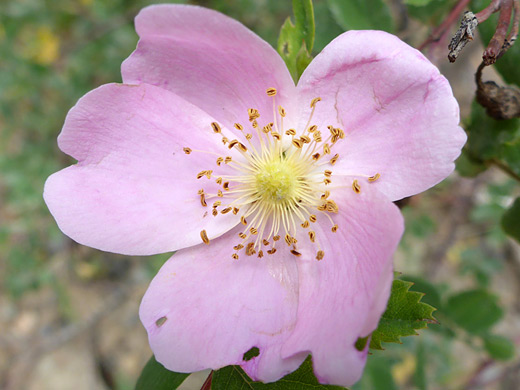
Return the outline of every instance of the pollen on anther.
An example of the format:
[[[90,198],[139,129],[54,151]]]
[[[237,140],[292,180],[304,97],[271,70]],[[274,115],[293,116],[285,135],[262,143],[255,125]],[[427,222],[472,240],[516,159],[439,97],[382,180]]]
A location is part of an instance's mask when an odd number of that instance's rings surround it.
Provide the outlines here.
[[[232,258],[236,260],[240,259],[239,258],[239,255],[235,253],[233,255],[232,253]]]
[[[222,202],[220,201],[215,201],[212,206],[213,207],[215,208],[221,205]]]
[[[250,232],[252,235],[256,235],[258,232],[256,228],[252,227],[250,228]]]
[[[229,213],[232,209],[232,207],[228,207],[224,208],[222,211],[221,209],[221,214],[225,214]]]
[[[235,207],[233,209],[233,214],[236,215],[238,214],[239,210],[239,208]]]
[[[241,131],[243,130],[243,126],[242,125],[238,123],[234,123],[234,127],[238,130]]]
[[[323,147],[323,153],[325,154],[329,154],[331,153],[330,148],[331,147],[327,144],[326,143]]]
[[[277,92],[276,88],[272,87],[271,87],[266,90],[266,94],[270,97],[276,96]]]
[[[288,129],[285,134],[288,135],[292,136],[296,135],[296,130],[294,129]]]
[[[379,179],[381,175],[378,173],[377,173],[374,175],[369,177],[368,180],[369,182],[373,182]]]
[[[308,228],[310,224],[309,225],[309,221],[305,220],[307,221],[305,221],[301,224],[302,228]]]
[[[232,248],[237,251],[242,250],[240,249],[244,248],[244,245],[240,244],[237,245]]]
[[[321,157],[320,153],[314,153],[316,154],[312,155],[313,160],[317,161],[318,159],[319,161],[320,155]]]
[[[311,223],[315,223],[317,220],[316,214],[315,216],[314,214],[309,216],[309,220]]]
[[[330,195],[330,191],[326,190],[321,196],[322,201],[323,200],[327,199]]]
[[[320,261],[321,260],[324,258],[324,252],[320,250],[317,252],[316,259],[316,260]]]
[[[216,163],[219,167],[221,164],[224,160],[224,158],[220,157],[218,157],[216,161]]]
[[[220,185],[221,183],[222,185],[222,179],[223,178],[219,177],[216,179],[216,183]]]
[[[206,230],[203,230],[200,232],[200,236],[203,242],[208,245],[210,242],[210,241],[207,235]]]
[[[217,197],[223,197],[223,194],[221,190],[218,190],[217,193]]]
[[[337,161],[339,157],[339,154],[335,154],[330,160],[331,165],[334,165]]]
[[[299,149],[302,148],[304,143],[299,139],[293,139],[292,141],[292,145],[293,145],[297,148]]]
[[[240,238],[245,240],[247,237],[247,235],[243,233],[239,233],[238,235]]]
[[[332,173],[333,172],[329,170],[325,170],[324,173],[325,176],[327,177],[331,177]]]
[[[230,156],[226,156],[224,160],[225,163],[227,164],[232,161],[232,157]]]
[[[259,111],[255,109],[251,108],[247,110],[249,111],[248,112],[249,120],[251,122],[256,119],[260,117]]]
[[[336,233],[338,229],[338,225],[336,224],[332,226],[331,231],[334,233]]]
[[[314,243],[315,241],[315,232],[313,231],[309,231],[308,233],[310,241]]]
[[[264,255],[263,256],[263,251],[261,250],[259,250],[258,254],[258,258],[262,258]]]
[[[268,240],[265,239],[264,238],[262,242],[264,246],[269,246],[269,244],[270,244]]]
[[[207,203],[205,199],[205,195],[206,194],[202,193],[200,195],[200,201],[202,206],[205,207],[207,206]]]
[[[224,189],[224,190],[228,191],[229,189],[229,182],[224,182],[222,185],[222,186]]]
[[[273,241],[277,241],[281,238],[280,237],[279,235],[275,235],[273,238]]]
[[[269,250],[267,250],[268,255],[269,254],[273,254],[277,251],[276,248],[272,248]]]
[[[308,131],[309,133],[313,133],[317,130],[318,126],[317,125],[313,125],[309,127]]]
[[[221,129],[220,125],[216,122],[212,122],[211,125],[212,128],[215,133],[221,133]]]
[[[242,224],[245,225],[247,225],[247,221],[245,217],[243,216],[241,216],[241,220],[240,218]]]
[[[193,151],[189,148],[188,147],[184,147],[183,149],[184,153],[188,155],[189,154]]]
[[[285,110],[282,106],[278,106],[278,111],[280,115],[282,118],[286,116],[286,114]]]
[[[356,179],[353,181],[352,188],[354,191],[354,192],[358,194],[361,193],[361,188],[359,184],[357,179]]]

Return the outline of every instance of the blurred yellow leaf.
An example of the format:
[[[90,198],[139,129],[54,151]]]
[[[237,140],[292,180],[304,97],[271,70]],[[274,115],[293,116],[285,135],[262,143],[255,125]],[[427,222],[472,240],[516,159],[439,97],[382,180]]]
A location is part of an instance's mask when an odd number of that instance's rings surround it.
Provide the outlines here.
[[[392,368],[392,376],[397,384],[401,386],[405,384],[412,375],[414,374],[416,366],[416,361],[415,356],[411,354],[407,354],[401,362],[396,364]]]

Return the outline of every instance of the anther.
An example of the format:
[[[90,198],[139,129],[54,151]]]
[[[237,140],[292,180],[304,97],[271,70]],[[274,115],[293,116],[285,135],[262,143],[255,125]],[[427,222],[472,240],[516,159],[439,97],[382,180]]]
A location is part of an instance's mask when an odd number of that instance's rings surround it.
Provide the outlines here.
[[[233,214],[236,215],[238,214],[239,210],[239,208],[235,207],[233,209]]]
[[[273,238],[273,241],[277,241],[281,238],[280,237],[279,235],[275,235]]]
[[[232,254],[232,258],[236,260],[240,259],[239,258],[238,254],[237,253],[233,253],[235,254]]]
[[[319,154],[321,153],[314,153],[316,154],[312,155],[313,160],[318,161],[321,155]]]
[[[269,250],[267,250],[268,255],[269,254],[273,254],[277,251],[276,248],[272,248]]]
[[[316,215],[311,215],[309,216],[309,220],[311,223],[315,223],[317,220],[317,219]]]
[[[309,221],[305,220],[307,221],[305,221],[301,224],[302,228],[308,228],[310,224],[309,225]]]
[[[221,190],[218,190],[217,193],[217,197],[223,197],[223,194]]]
[[[255,120],[251,121],[251,123],[252,127],[256,129],[257,127],[258,129],[258,122]]]
[[[220,157],[218,157],[216,161],[216,163],[219,167],[221,164],[224,160],[224,158]]]
[[[247,225],[247,221],[244,216],[241,216],[240,221],[241,219],[241,223],[244,225]]]
[[[212,211],[212,215],[216,217],[218,215],[218,211],[215,207]]]
[[[292,237],[288,234],[286,234],[285,237],[285,241],[289,246],[292,245],[293,241]]]
[[[326,154],[330,154],[331,150],[330,152],[330,148],[328,144],[325,144],[323,147],[323,153]]]
[[[200,195],[200,201],[202,206],[204,207],[208,206],[207,205],[205,198],[205,194],[203,193],[202,193]]]
[[[297,134],[296,133],[295,129],[289,129],[284,133],[287,135],[293,136]]]
[[[247,152],[248,149],[247,148],[245,145],[239,142],[238,142],[236,146],[243,152]]]
[[[227,137],[222,137],[222,142],[224,145],[229,141]]]
[[[243,233],[239,233],[238,235],[241,239],[245,240],[247,237],[247,235]]]
[[[221,205],[222,202],[220,201],[215,201],[212,206],[214,208],[215,208]]]
[[[225,214],[229,213],[232,209],[232,207],[227,207],[220,211],[221,212],[221,214]]]
[[[282,118],[286,116],[286,114],[285,110],[282,106],[278,106],[278,111],[280,115]]]
[[[332,171],[330,170],[326,170],[325,169],[324,174],[326,177],[331,177],[332,173]]]
[[[252,235],[256,235],[258,232],[256,228],[252,227],[250,228],[250,232]]]
[[[318,126],[317,125],[313,125],[309,127],[308,131],[309,133],[313,133],[317,130]]]
[[[269,244],[270,244],[268,240],[265,239],[264,238],[262,242],[264,246],[269,246]]]
[[[246,139],[249,140],[251,140],[253,136],[252,135],[251,133],[247,133],[246,135]]]
[[[302,254],[294,249],[293,249],[289,252],[291,252],[291,254],[296,255],[294,256],[300,257],[301,255]]]
[[[335,201],[331,200],[327,200],[325,204],[326,204],[326,209],[328,212],[337,213],[339,212],[339,208],[336,203]]]
[[[272,132],[271,134],[276,140],[280,140],[281,138],[280,134],[276,132]]]
[[[262,258],[264,255],[263,256],[263,251],[261,250],[259,250],[258,254],[258,258]]]
[[[239,143],[239,141],[235,139],[231,141],[230,142],[228,146],[229,149],[232,149],[235,145]]]
[[[334,165],[337,161],[339,157],[339,154],[335,154],[330,160],[331,165]]]
[[[240,249],[244,248],[244,245],[240,244],[237,245],[232,248],[237,251],[242,250]]]
[[[315,241],[315,232],[313,231],[309,231],[308,234],[310,241],[314,243]]]
[[[229,191],[229,182],[224,182],[222,185],[223,189],[227,191]]]
[[[216,122],[212,122],[211,125],[212,128],[215,133],[221,133],[221,129],[220,125]]]
[[[307,135],[302,135],[300,138],[301,141],[307,144],[311,142],[311,141],[310,137],[306,136]]]
[[[203,242],[208,245],[210,242],[210,241],[207,235],[206,230],[203,230],[200,232],[200,236]]]
[[[359,184],[357,179],[353,181],[352,188],[354,191],[355,192],[359,194],[361,192],[361,188]]]
[[[234,127],[238,130],[241,131],[243,130],[243,126],[242,125],[238,123],[234,123]]]
[[[329,180],[331,179],[325,178],[323,182],[324,182],[325,185],[327,185],[331,183],[333,181]]]
[[[338,229],[338,225],[336,224],[332,226],[331,231],[334,233],[336,233]]]
[[[266,92],[269,97],[272,97],[276,95],[277,93],[277,92],[276,88],[272,87],[271,87],[267,89]]]
[[[302,148],[304,143],[299,139],[293,139],[292,141],[292,145],[293,145],[297,148],[299,149]]]
[[[321,199],[325,200],[326,199],[330,196],[330,191],[326,190],[321,196]]]
[[[321,98],[319,97],[317,97],[313,99],[312,100],[310,104],[310,107],[313,108],[314,108],[317,102],[321,101]]]
[[[320,250],[317,252],[316,259],[316,260],[320,261],[321,260],[324,258],[324,252]]]
[[[251,122],[259,117],[260,117],[259,111],[256,109],[251,108],[247,110],[249,111],[248,112],[249,120]]]
[[[189,154],[193,151],[189,148],[188,147],[184,147],[183,149],[184,153],[188,155]]]
[[[222,179],[223,178],[219,177],[216,179],[216,183],[220,185],[221,183],[222,185]]]
[[[374,175],[369,177],[368,180],[369,182],[373,182],[379,179],[381,175],[378,173],[377,173]]]
[[[256,250],[254,248],[254,244],[255,243],[251,242],[247,244],[246,249],[246,255],[250,256],[255,254],[256,252]]]
[[[232,157],[230,156],[226,156],[224,160],[225,163],[227,164],[232,161]]]

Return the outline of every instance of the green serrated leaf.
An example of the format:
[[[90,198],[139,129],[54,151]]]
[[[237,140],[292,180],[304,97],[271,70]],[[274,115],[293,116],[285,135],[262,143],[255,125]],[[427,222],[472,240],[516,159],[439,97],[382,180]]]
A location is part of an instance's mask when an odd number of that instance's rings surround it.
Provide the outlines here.
[[[507,52],[507,53],[498,60],[494,66],[497,71],[499,72],[506,83],[520,85],[520,66],[517,65],[520,63],[520,46],[517,41]],[[498,21],[498,13],[496,13],[477,27],[484,47],[487,47],[494,33],[495,33]],[[473,0],[470,4],[472,11],[476,13],[489,5],[489,0]]]
[[[156,361],[154,356],[152,356],[143,369],[136,383],[135,390],[176,390],[190,374],[184,373],[177,373],[166,369],[166,368]]]
[[[499,304],[496,296],[483,289],[476,289],[464,291],[450,297],[446,303],[444,313],[459,326],[471,333],[476,334],[482,334],[486,332],[497,322],[503,317],[503,311]]]
[[[515,354],[515,349],[514,345],[511,340],[505,337],[498,335],[487,335],[483,338],[484,342],[484,346],[486,350],[492,358],[499,360],[509,360],[513,358]]]
[[[382,350],[381,342],[389,342],[400,343],[400,338],[406,336],[417,335],[416,330],[422,329],[426,327],[428,322],[437,322],[432,314],[435,308],[420,301],[424,294],[418,292],[408,291],[413,283],[397,279],[393,283],[390,297],[387,308],[380,321],[377,328],[372,334],[370,348]]]
[[[284,60],[295,82],[295,84],[312,58],[311,54],[314,43],[315,30],[314,13],[312,0],[293,0],[293,10],[295,22],[293,23],[289,16],[282,26],[278,41],[278,52]]]
[[[214,372],[213,375],[211,390],[215,390],[345,390],[345,388],[338,386],[320,384],[314,375],[312,367],[312,358],[309,356],[296,371],[284,377],[276,382],[266,384],[252,381],[242,369],[238,366],[229,366]]]
[[[372,29],[383,30],[391,32],[395,31],[394,23],[388,6],[384,0],[352,0],[348,1],[342,0],[327,0],[332,14],[337,23],[346,30],[365,29]]]
[[[520,197],[515,200],[513,204],[504,214],[501,221],[502,228],[506,234],[513,238],[519,242],[520,242]]]

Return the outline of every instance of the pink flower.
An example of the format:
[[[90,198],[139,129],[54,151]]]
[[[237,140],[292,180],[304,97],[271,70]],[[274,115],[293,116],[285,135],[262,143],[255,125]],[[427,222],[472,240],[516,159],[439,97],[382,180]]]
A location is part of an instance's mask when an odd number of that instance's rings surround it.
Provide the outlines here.
[[[392,256],[403,231],[402,215],[392,201],[424,191],[449,176],[466,137],[459,125],[458,107],[447,81],[422,54],[388,33],[376,31],[350,31],[336,38],[316,57],[295,86],[281,58],[267,43],[236,21],[209,9],[178,5],[159,5],[146,8],[135,19],[140,40],[136,51],[122,64],[123,84],[104,85],[84,96],[69,113],[58,140],[60,148],[79,162],[49,177],[43,196],[62,231],[76,241],[98,249],[132,255],[148,255],[177,250],[153,280],[141,304],[140,315],[156,358],[170,370],[187,372],[238,364],[255,380],[275,381],[298,367],[308,354],[312,354],[315,373],[321,382],[349,386],[360,378],[368,352],[355,349],[356,339],[370,335],[385,308],[392,279]],[[242,355],[253,347],[259,348],[259,356],[245,362]]]

